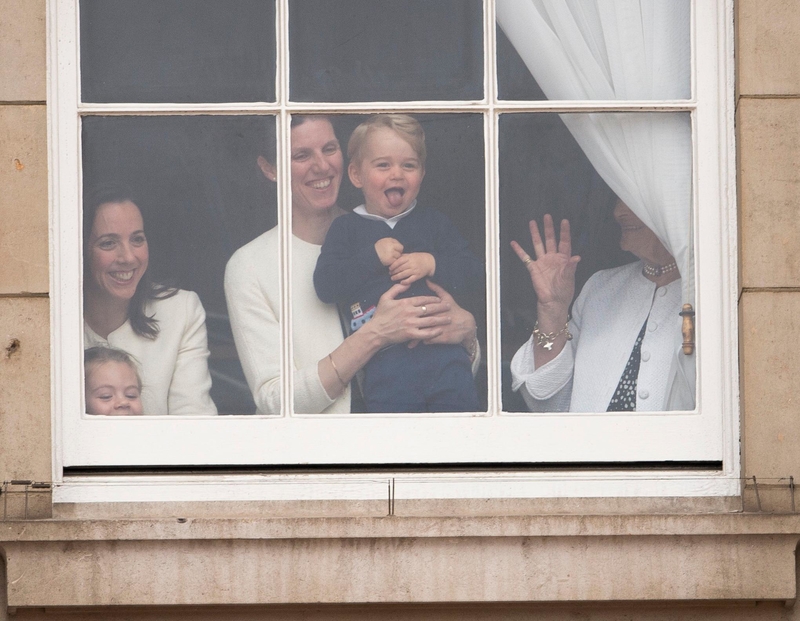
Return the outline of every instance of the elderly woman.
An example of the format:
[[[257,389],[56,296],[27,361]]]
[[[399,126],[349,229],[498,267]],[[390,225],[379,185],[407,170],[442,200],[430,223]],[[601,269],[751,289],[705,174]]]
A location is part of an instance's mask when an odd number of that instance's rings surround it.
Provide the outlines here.
[[[84,206],[84,347],[112,347],[130,353],[141,365],[143,414],[148,415],[217,415],[217,410],[209,395],[211,383],[207,362],[209,356],[204,310],[197,295],[192,292],[166,287],[153,282],[148,271],[149,251],[141,211],[126,191],[104,186],[88,196]]]
[[[516,353],[511,364],[513,390],[520,390],[531,411],[567,411],[584,412],[685,409],[693,408],[694,392],[685,378],[679,377],[675,360],[681,345],[681,284],[676,262],[659,238],[620,200],[614,208],[614,217],[621,229],[620,247],[639,257],[638,262],[598,272],[590,278],[575,301],[571,320],[567,314],[574,295],[576,267],[580,257],[571,255],[570,222],[563,220],[557,242],[552,217],[544,216],[544,242],[536,222],[529,223],[536,259],[531,258],[515,241],[510,244],[528,269],[537,298],[537,321],[530,339]]]
[[[397,299],[409,286],[395,285],[381,298],[373,319],[345,339],[336,307],[319,301],[313,287],[313,274],[322,244],[333,220],[345,212],[336,204],[344,168],[342,152],[329,118],[321,116],[302,116],[292,118],[291,139],[293,352],[294,360],[294,410],[301,413],[346,413],[351,411],[350,382],[357,372],[379,351],[389,345],[417,340],[429,343],[463,344],[468,351],[476,350],[476,325],[472,315],[457,305],[449,294],[435,284],[430,285],[436,295]],[[279,231],[273,228],[238,250],[228,262],[225,277],[225,291],[236,347],[259,414],[280,413],[280,328]],[[271,182],[276,180],[275,157],[257,159],[263,173]]]

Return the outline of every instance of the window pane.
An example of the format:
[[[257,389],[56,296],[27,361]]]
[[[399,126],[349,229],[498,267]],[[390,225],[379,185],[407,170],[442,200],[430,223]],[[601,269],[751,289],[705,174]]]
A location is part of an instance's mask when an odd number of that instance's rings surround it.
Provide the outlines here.
[[[178,103],[275,101],[275,2],[259,0],[193,0],[189,5],[183,0],[80,0],[82,100],[88,102],[174,102]]]
[[[291,100],[296,101],[343,102],[350,101],[390,101],[481,99],[483,95],[483,67],[482,8],[479,0],[290,0],[290,56]]]
[[[306,231],[321,211],[335,214],[336,189],[344,169],[341,153],[328,148],[333,133],[330,123],[323,117],[312,118],[292,128],[293,245],[293,321],[297,413],[320,413],[320,399],[309,393],[308,374],[326,381],[338,398],[332,406],[323,402],[326,412],[370,411],[375,412],[486,411],[485,369],[481,368],[475,380],[469,353],[461,342],[473,336],[468,330],[453,343],[408,347],[407,338],[373,355],[358,377],[365,401],[342,390],[340,380],[348,385],[352,371],[361,366],[348,348],[336,349],[342,340],[342,328],[335,309],[337,304],[348,334],[375,328],[377,319],[390,313],[386,307],[375,309],[380,297],[393,286],[391,271],[407,260],[410,290],[398,293],[398,298],[417,297],[412,321],[428,312],[424,297],[433,294],[425,283],[426,276],[445,288],[462,307],[473,314],[485,352],[485,225],[483,121],[481,115],[425,115],[338,116],[335,121],[340,140],[352,150],[348,179],[343,179],[337,202],[347,213],[333,220],[322,247],[308,243],[313,238],[297,231]],[[398,326],[392,325],[378,333],[392,341]],[[317,367],[329,354],[333,355],[335,368]],[[354,333],[351,343],[355,348],[369,346]]]
[[[518,100],[616,100],[687,99],[691,97],[691,0],[646,0],[642,2],[571,1],[561,0],[497,0],[498,90],[501,99]]]
[[[85,346],[110,346],[135,355],[143,386],[144,414],[250,414],[256,411],[236,351],[224,286],[226,265],[234,252],[277,223],[275,184],[266,179],[257,162],[259,156],[274,158],[274,118],[238,115],[234,117],[194,116],[188,117],[88,117],[83,120],[83,149],[85,237]],[[249,261],[244,272],[227,275],[238,279],[232,287],[241,293],[234,301],[240,313],[248,313],[247,296],[258,298],[262,281],[278,281],[278,261]],[[148,281],[159,284],[146,296]],[[209,356],[206,362],[206,330]],[[278,308],[279,298],[270,302]],[[277,342],[274,357],[279,358]]]
[[[689,113],[557,114],[505,114],[500,121],[500,171],[502,350],[505,411],[606,411],[621,384],[629,389],[637,410],[693,409],[694,357],[678,354],[682,341],[680,312],[682,303],[693,303],[693,251],[691,239],[691,135]],[[534,220],[545,238],[544,214],[552,214],[557,239],[562,218],[570,221],[572,254],[580,256],[572,293],[567,248],[553,244],[544,257],[526,265],[510,246],[512,241],[520,242],[520,252],[537,260],[528,223]],[[639,372],[629,369],[637,383],[621,379],[632,356]],[[675,379],[676,365],[688,367],[686,385]],[[536,395],[527,405],[513,388],[517,388]],[[528,339],[538,319],[541,323],[539,341]],[[568,342],[563,331],[570,311],[572,340]],[[646,321],[637,361],[633,348]],[[564,347],[555,361],[547,355]],[[531,281],[537,281],[538,298]],[[649,277],[642,272],[649,265]]]

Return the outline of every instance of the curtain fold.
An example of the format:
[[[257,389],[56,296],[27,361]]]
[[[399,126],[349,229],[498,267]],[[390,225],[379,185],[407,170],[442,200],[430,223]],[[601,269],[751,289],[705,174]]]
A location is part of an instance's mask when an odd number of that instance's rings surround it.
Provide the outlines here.
[[[669,100],[690,98],[690,0],[496,0],[496,20],[549,100]],[[684,301],[694,305],[694,270],[691,209],[692,144],[690,114],[686,113],[648,113],[629,112],[560,114],[561,118],[604,181],[660,239],[675,258],[681,271]]]

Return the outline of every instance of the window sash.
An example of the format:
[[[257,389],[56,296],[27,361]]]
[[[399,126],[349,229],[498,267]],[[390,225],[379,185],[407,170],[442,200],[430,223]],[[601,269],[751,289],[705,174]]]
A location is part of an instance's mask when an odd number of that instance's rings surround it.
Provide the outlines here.
[[[692,99],[673,101],[498,101],[495,73],[494,2],[484,0],[484,99],[480,101],[336,103],[295,103],[288,100],[288,0],[277,1],[277,101],[268,103],[184,104],[89,104],[80,102],[78,0],[50,0],[51,70],[49,87],[52,253],[53,396],[56,480],[60,480],[62,467],[77,466],[304,463],[336,464],[554,462],[722,461],[726,473],[738,473],[738,428],[736,351],[735,202],[733,176],[732,117],[731,0],[694,1],[692,25]],[[279,225],[282,239],[281,270],[283,286],[282,357],[284,371],[292,368],[290,293],[291,235],[288,120],[292,113],[362,113],[385,111],[482,113],[484,118],[486,203],[495,207],[486,211],[487,283],[487,350],[489,414],[480,416],[426,415],[292,415],[292,373],[282,373],[284,415],[261,417],[99,419],[81,414],[82,313],[81,290],[81,211],[80,119],[85,116],[116,115],[266,114],[279,117]],[[698,407],[693,413],[661,412],[650,414],[503,414],[500,400],[499,239],[497,124],[500,114],[541,112],[686,111],[692,115],[694,206],[695,247],[699,305],[702,321],[698,327]]]

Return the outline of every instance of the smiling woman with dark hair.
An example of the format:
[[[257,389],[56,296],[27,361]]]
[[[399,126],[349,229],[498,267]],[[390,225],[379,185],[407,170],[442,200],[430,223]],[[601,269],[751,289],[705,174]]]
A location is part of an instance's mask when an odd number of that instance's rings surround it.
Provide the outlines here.
[[[104,185],[89,194],[84,206],[84,348],[99,346],[113,347],[129,353],[141,362],[143,411],[147,415],[215,415],[217,410],[209,395],[211,380],[207,365],[208,351],[204,309],[195,293],[153,283],[148,276],[149,250],[141,211],[126,189]]]

